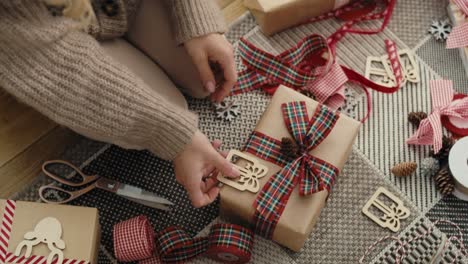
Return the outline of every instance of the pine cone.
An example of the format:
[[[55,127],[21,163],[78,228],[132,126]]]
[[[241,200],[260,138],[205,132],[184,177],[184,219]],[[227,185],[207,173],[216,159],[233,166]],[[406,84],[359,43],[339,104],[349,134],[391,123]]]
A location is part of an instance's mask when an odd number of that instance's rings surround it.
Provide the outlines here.
[[[439,161],[436,159],[432,157],[428,157],[428,158],[423,159],[420,165],[421,169],[422,175],[427,176],[434,176],[440,169]]]
[[[419,127],[420,123],[423,119],[427,118],[427,114],[424,112],[412,112],[408,114],[408,121],[414,125],[414,126]]]
[[[455,187],[454,179],[448,167],[449,166],[445,166],[434,176],[434,180],[437,187],[441,193],[441,194],[445,196],[451,194],[453,191]]]
[[[417,164],[414,162],[401,162],[403,163],[396,164],[391,170],[391,171],[395,176],[399,177],[408,176],[415,172],[417,168]]]
[[[446,164],[447,164],[450,150],[454,144],[454,140],[453,139],[446,136],[443,136],[442,144],[442,148],[441,149],[438,153],[434,153],[434,151],[431,151],[431,156],[438,160],[439,160],[439,164],[442,166]]]
[[[281,153],[283,154],[289,158],[293,159],[297,157],[299,154],[299,147],[295,141],[296,140],[290,139],[292,138],[283,137],[281,140]]]

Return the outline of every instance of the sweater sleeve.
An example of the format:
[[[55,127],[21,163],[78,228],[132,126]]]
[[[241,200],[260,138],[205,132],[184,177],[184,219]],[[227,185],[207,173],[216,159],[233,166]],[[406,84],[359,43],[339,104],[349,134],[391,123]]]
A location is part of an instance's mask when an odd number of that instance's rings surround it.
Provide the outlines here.
[[[171,16],[175,40],[176,40],[177,44],[181,44],[190,39],[212,33],[224,33],[226,30],[224,19],[215,0],[166,0],[166,5],[169,9]]]
[[[198,117],[189,111],[168,103],[156,92],[148,87],[127,69],[115,61],[102,50],[96,40],[90,36],[74,29],[75,23],[69,19],[53,17],[49,15],[39,0],[0,1],[0,81],[0,86],[24,103],[28,104],[56,122],[94,139],[110,142],[127,148],[148,149],[161,158],[171,160],[188,144],[197,128]]]

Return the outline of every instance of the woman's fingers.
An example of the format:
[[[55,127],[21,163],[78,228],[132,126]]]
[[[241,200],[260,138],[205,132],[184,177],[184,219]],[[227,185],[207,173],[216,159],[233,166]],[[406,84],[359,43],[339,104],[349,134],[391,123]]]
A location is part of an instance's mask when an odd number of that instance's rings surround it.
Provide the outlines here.
[[[218,195],[220,190],[219,188],[215,186],[209,189],[205,192],[203,192],[199,185],[195,184],[190,184],[192,185],[186,186],[188,193],[189,196],[193,206],[197,208],[198,208],[202,207],[211,203],[215,200]]]
[[[240,172],[233,164],[226,160],[224,156],[217,152],[214,153],[216,154],[212,154],[212,160],[213,164],[223,175],[224,176],[232,178],[236,178],[240,176]]]
[[[217,139],[216,139],[212,141],[212,146],[217,150],[219,149],[222,144],[222,141]]]
[[[204,54],[200,54],[193,58],[193,60],[195,65],[199,73],[201,79],[206,91],[210,93],[211,93],[215,92],[216,86],[214,75],[209,65],[209,61],[207,56]]]
[[[206,193],[208,191],[212,188],[218,185],[218,181],[215,175],[214,177],[207,178],[206,180],[201,182],[200,185],[202,192]]]
[[[224,81],[223,85],[216,90],[212,95],[213,100],[217,102],[221,102],[226,96],[228,96],[231,90],[237,82],[237,73],[232,48],[228,42],[226,40],[226,45],[229,45],[228,47],[219,52],[217,56],[217,60],[220,64],[223,70],[224,76]]]

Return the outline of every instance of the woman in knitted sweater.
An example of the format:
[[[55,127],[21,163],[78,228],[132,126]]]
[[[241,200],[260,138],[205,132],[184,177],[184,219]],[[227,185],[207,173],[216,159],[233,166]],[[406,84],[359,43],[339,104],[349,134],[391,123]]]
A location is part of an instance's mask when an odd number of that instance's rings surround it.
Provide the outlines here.
[[[164,1],[144,0],[140,3],[136,0],[9,0],[0,2],[0,86],[21,101],[33,107],[54,121],[88,137],[116,144],[126,148],[147,149],[161,158],[174,161],[176,180],[185,187],[194,206],[200,207],[213,202],[219,192],[215,179],[202,180],[217,170],[236,178],[240,173],[217,151],[220,141],[211,142],[197,128],[197,116],[186,109],[188,105],[178,89],[191,96],[201,98],[209,96],[213,101],[222,101],[236,81],[236,75],[232,47],[221,34],[225,29],[219,12],[213,0],[170,0]],[[217,62],[223,70],[224,82],[217,85],[209,62]]]

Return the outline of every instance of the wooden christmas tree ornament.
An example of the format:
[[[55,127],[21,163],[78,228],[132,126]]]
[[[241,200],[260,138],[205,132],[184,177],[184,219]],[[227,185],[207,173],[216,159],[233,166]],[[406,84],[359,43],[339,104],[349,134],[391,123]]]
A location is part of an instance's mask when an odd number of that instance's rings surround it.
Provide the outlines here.
[[[420,123],[423,119],[427,118],[427,114],[424,112],[412,112],[408,114],[408,121],[414,125],[414,126],[419,127]]]
[[[416,171],[417,167],[417,164],[414,162],[401,162],[403,163],[396,164],[391,170],[391,171],[395,176],[400,177],[408,176],[412,174]]]

